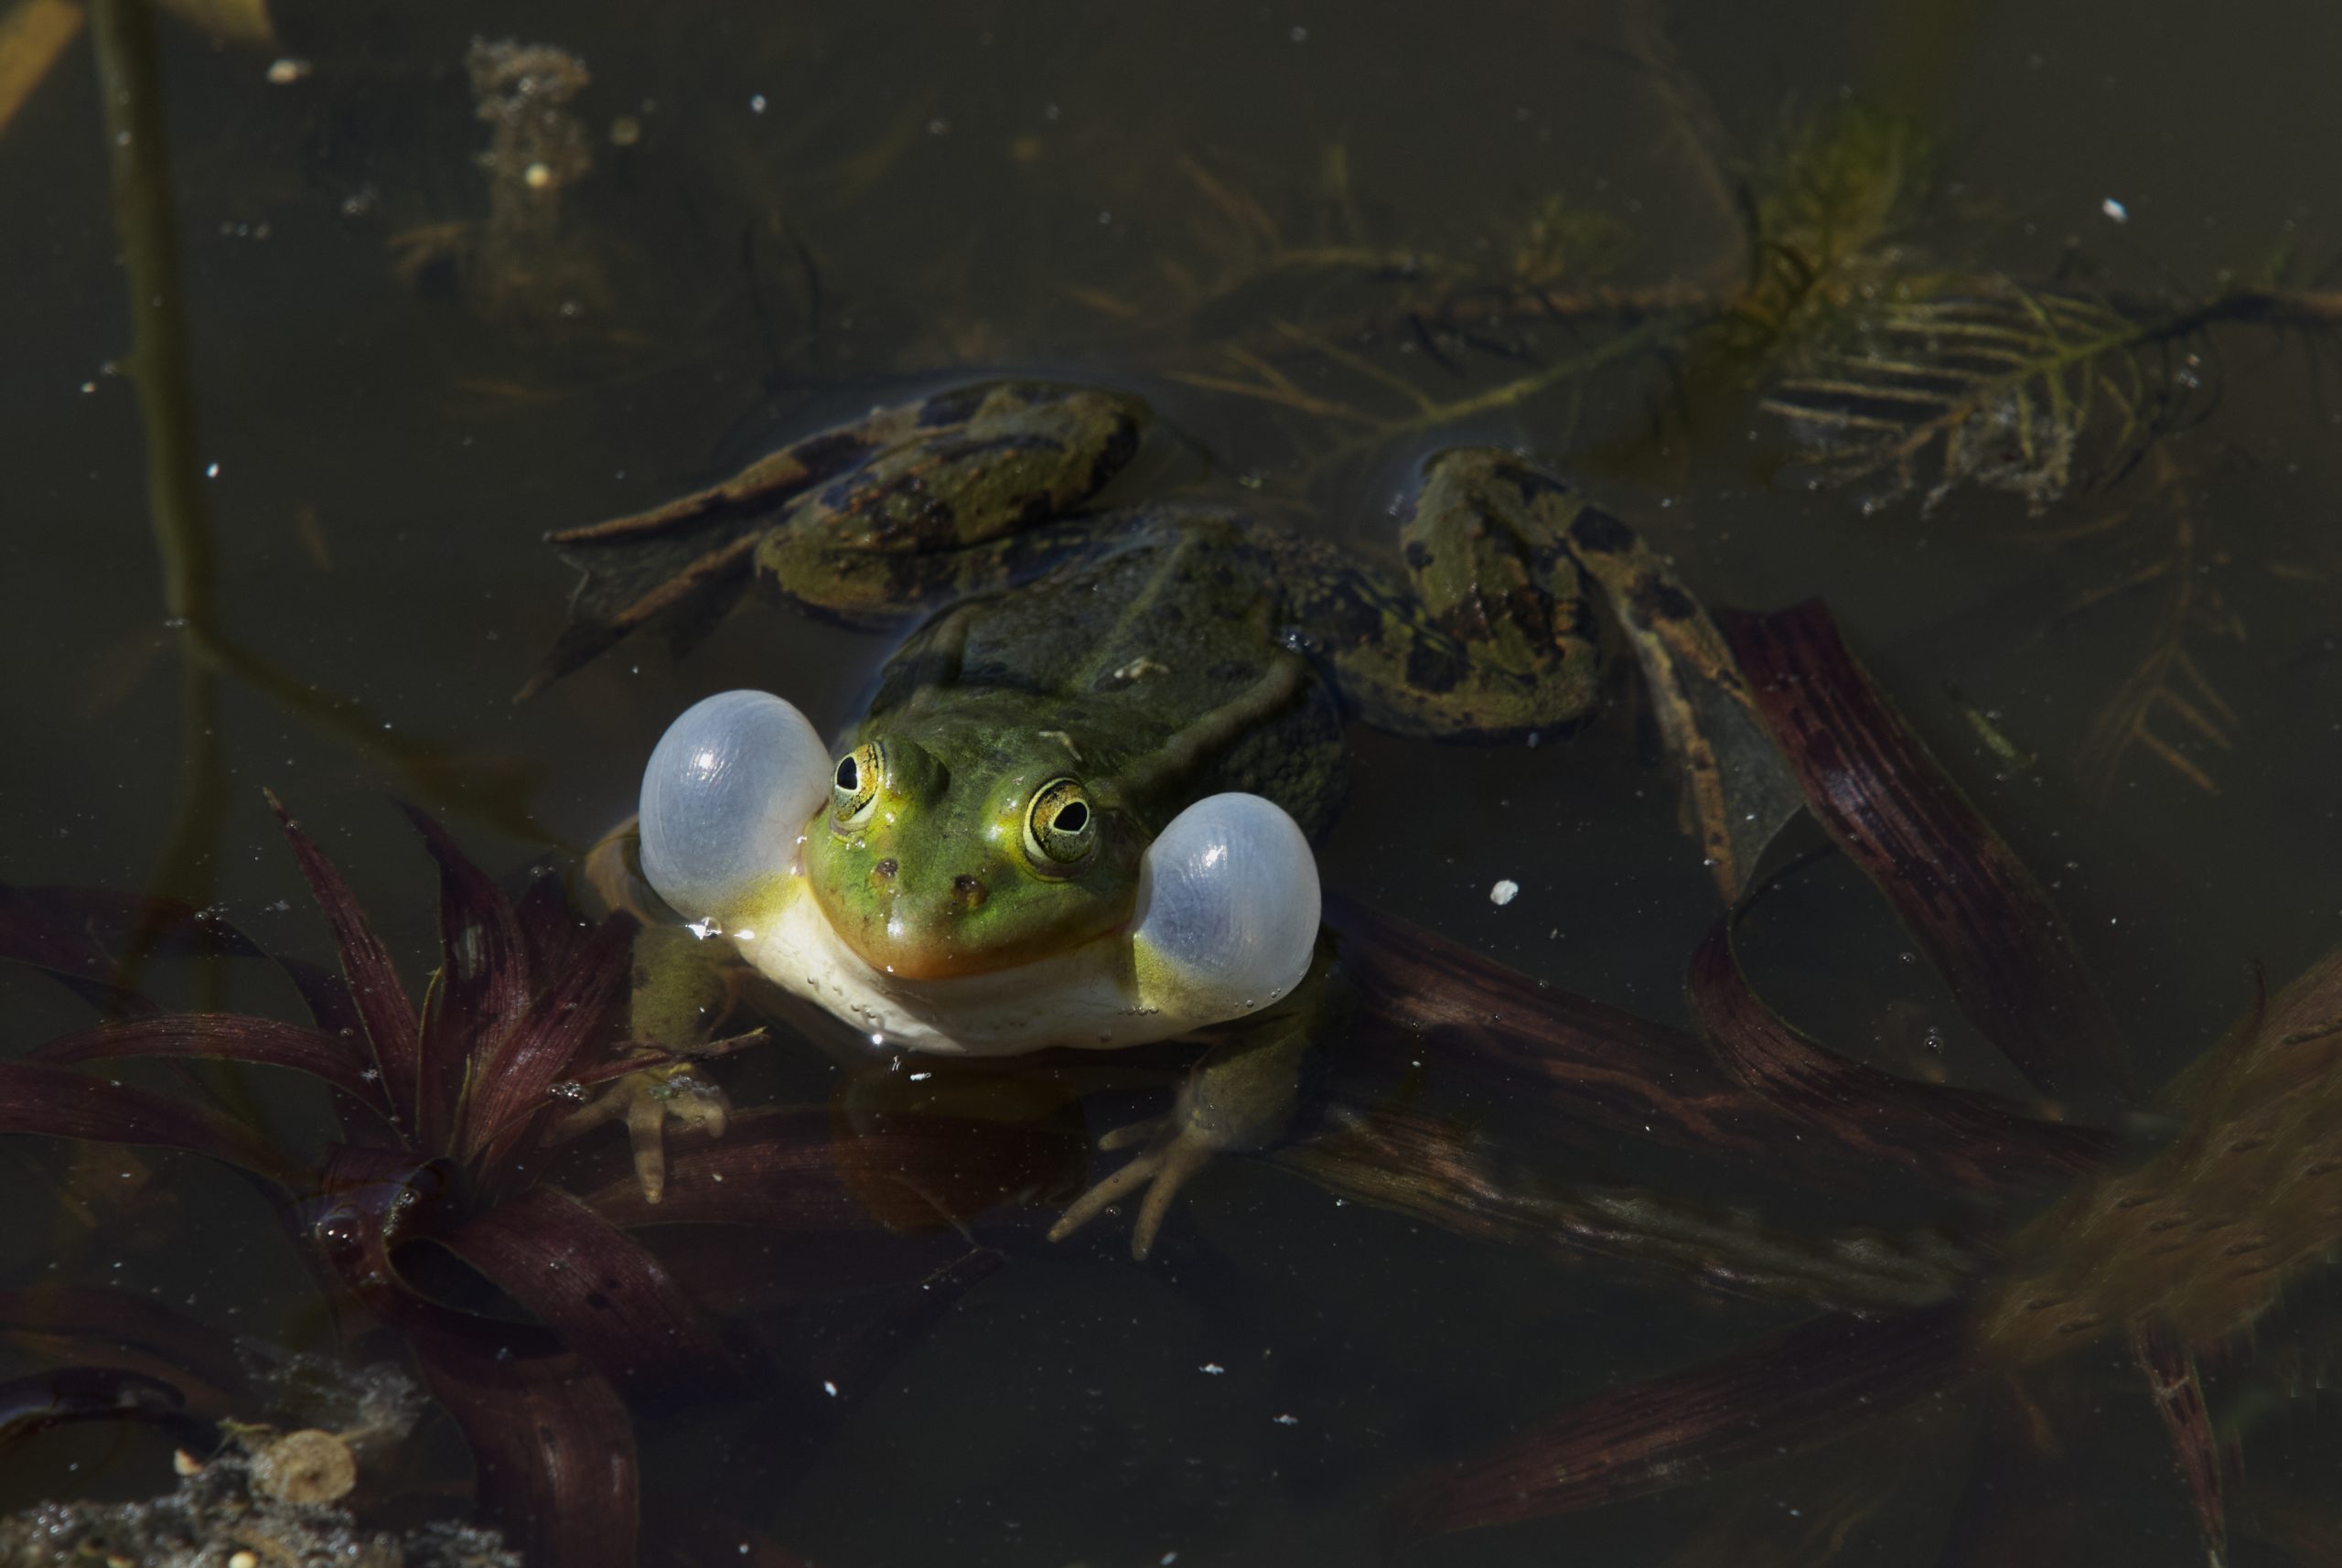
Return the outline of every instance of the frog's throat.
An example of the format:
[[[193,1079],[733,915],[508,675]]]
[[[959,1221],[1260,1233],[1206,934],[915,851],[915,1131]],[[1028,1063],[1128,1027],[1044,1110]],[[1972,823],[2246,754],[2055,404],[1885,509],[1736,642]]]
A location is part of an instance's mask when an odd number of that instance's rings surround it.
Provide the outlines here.
[[[1045,958],[983,973],[916,980],[885,972],[854,952],[826,920],[803,873],[793,869],[761,884],[725,922],[725,931],[744,957],[767,978],[867,1034],[876,1045],[940,1054],[1001,1057],[1052,1047],[1112,1049],[1174,1037],[1255,1011],[1273,996],[1234,998],[1196,980],[1133,935],[1127,925]]]

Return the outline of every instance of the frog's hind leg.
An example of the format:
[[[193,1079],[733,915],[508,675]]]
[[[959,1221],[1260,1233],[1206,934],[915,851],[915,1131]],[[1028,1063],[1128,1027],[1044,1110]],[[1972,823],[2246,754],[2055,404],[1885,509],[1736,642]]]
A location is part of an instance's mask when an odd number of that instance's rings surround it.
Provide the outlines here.
[[[1570,534],[1584,519],[1602,517],[1561,482],[1507,452],[1460,448],[1432,459],[1400,537],[1410,592],[1363,568],[1322,556],[1322,570],[1297,569],[1292,596],[1297,628],[1331,666],[1346,703],[1364,723],[1402,735],[1448,739],[1506,739],[1570,728],[1591,710],[1598,695],[1603,662],[1599,632]]]
[[[1111,392],[1002,381],[977,384],[893,407],[802,439],[758,459],[725,482],[633,516],[549,535],[559,554],[584,571],[563,637],[521,696],[528,697],[639,628],[660,629],[681,650],[705,633],[759,574],[797,607],[850,625],[886,625],[980,576],[979,557],[996,574],[1023,563],[998,561],[1015,536],[1081,505],[1129,460],[1145,415],[1143,404]]]
[[[1736,897],[1749,864],[1799,797],[1778,757],[1721,630],[1667,564],[1631,526],[1587,503],[1556,478],[1508,452],[1460,448],[1434,458],[1401,542],[1414,593],[1413,611],[1385,615],[1383,634],[1334,657],[1345,695],[1369,723],[1415,736],[1499,738],[1573,725],[1590,711],[1599,693],[1597,601],[1638,665],[1650,711],[1684,786],[1684,824],[1701,839],[1710,868],[1727,900]]]

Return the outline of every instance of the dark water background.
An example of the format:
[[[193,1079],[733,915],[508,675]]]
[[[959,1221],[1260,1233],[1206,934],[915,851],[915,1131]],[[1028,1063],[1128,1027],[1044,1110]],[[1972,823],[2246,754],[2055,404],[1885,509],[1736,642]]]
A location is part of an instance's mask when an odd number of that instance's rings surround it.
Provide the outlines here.
[[[1636,236],[1622,280],[1712,275],[1737,235],[1692,165],[1660,80],[1620,54],[1631,19],[1612,5],[671,6],[402,5],[285,7],[283,50],[315,66],[296,83],[175,23],[161,28],[221,625],[301,681],[367,710],[338,736],[231,680],[217,717],[230,787],[210,896],[259,939],[323,957],[323,938],[260,795],[275,789],[329,848],[414,974],[434,942],[430,870],[387,798],[423,799],[492,867],[586,842],[630,809],[642,758],[671,715],[709,691],[766,685],[833,725],[885,650],[882,640],[744,614],[682,661],[630,644],[524,707],[509,700],[560,628],[570,578],[538,542],[544,530],[627,512],[707,481],[769,441],[954,377],[1027,370],[1133,388],[1218,467],[1312,510],[1329,536],[1378,547],[1411,463],[1461,439],[1523,444],[1562,465],[1647,429],[1664,382],[1646,367],[1556,395],[1311,462],[1347,430],[1181,381],[1222,338],[1376,304],[1375,285],[1272,278],[1183,316],[1166,276],[1237,277],[1266,254],[1187,170],[1249,195],[1285,244],[1477,254],[1551,194],[1616,215]],[[678,1439],[677,1475],[822,1563],[1258,1563],[1359,1560],[1391,1487],[1619,1379],[1680,1367],[1794,1316],[1463,1243],[1240,1165],[1198,1184],[1184,1262],[1133,1267],[1108,1237],[1002,1271],[947,1316],[800,1480],[758,1492],[754,1429]],[[2078,499],[2036,525],[2002,497],[1864,511],[1852,494],[1767,478],[1781,440],[1755,412],[1677,460],[1590,464],[1595,493],[1649,529],[1708,602],[1771,607],[1819,594],[1963,783],[2053,886],[2151,1083],[2202,1049],[2242,1004],[2250,961],[2285,978],[2342,936],[2340,442],[2298,343],[2236,328],[2221,336],[2225,394],[2195,446],[2200,577],[2242,628],[2189,646],[2237,717],[2230,751],[2164,727],[2219,792],[2134,752],[2101,798],[2079,781],[2090,724],[2151,641],[2163,600],[2146,587],[2067,619],[2061,610],[2157,558],[2159,525],[2064,545],[2028,535],[2114,504]],[[1927,123],[1994,265],[2047,276],[2070,243],[2133,286],[2196,289],[2289,247],[2315,265],[2342,252],[2332,148],[2342,145],[2342,12],[2326,5],[1681,4],[1668,19],[1682,68],[1735,144],[1752,148],[1793,112],[1858,95]],[[0,137],[1,876],[143,887],[170,832],[180,774],[179,681],[156,570],[95,89],[82,46]],[[1673,786],[1617,715],[1563,746],[1474,751],[1361,738],[1357,795],[1320,859],[1327,883],[1576,991],[1669,1020],[1714,897],[1675,822]],[[478,34],[558,45],[583,59],[593,169],[563,193],[564,247],[586,270],[511,306],[430,244],[477,244],[491,199],[463,55]],[[1993,1067],[1853,875],[1824,870],[1778,901],[1748,940],[1766,994],[1817,1034],[1903,1069],[1932,1052],[1975,1082]],[[306,1287],[237,1190],[187,1171],[183,1231],[109,1271],[215,1323],[297,1340]],[[2190,1513],[2152,1414],[2111,1346],[2085,1505],[2100,1562],[2200,1562]],[[1659,1562],[1706,1509],[1770,1495],[1763,1477],[1419,1547],[1406,1562]],[[1970,1455],[1914,1451],[1895,1507],[1864,1522],[1844,1561],[1933,1563]],[[2247,1454],[2308,1496],[2342,1492],[2342,1438],[2330,1392],[2272,1418]],[[134,1496],[161,1478],[78,1436],[5,1463],[0,1506],[95,1484]],[[420,784],[384,737],[528,771],[526,788]],[[80,1022],[45,990],[8,979],[0,1049],[19,1051]],[[1383,362],[1448,399],[1520,373],[1507,363],[1427,364],[1392,332]],[[0,1271],[40,1281],[55,1220],[11,1202],[0,1220]],[[1951,682],[2039,763],[2008,780],[1963,723]],[[30,1151],[0,1147],[0,1182],[35,1191]]]

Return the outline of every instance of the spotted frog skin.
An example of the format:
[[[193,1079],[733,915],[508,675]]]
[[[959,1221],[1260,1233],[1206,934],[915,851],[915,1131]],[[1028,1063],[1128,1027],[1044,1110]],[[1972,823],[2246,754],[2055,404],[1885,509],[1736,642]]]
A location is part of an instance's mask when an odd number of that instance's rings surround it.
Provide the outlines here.
[[[1145,1004],[1084,1010],[1076,994],[1149,1000],[1145,947],[1127,940],[1157,836],[1195,802],[1237,793],[1272,802],[1312,842],[1330,825],[1345,793],[1347,724],[1439,740],[1497,741],[1566,730],[1590,712],[1603,682],[1595,590],[1619,617],[1698,617],[1696,607],[1629,527],[1590,507],[1545,469],[1500,450],[1453,449],[1427,462],[1390,564],[1359,558],[1210,499],[1093,503],[1138,447],[1146,411],[1133,398],[1102,390],[1004,381],[957,389],[794,443],[718,486],[640,515],[553,536],[586,576],[547,680],[644,627],[686,642],[752,585],[813,618],[865,629],[913,625],[856,720],[822,759],[827,787],[795,833],[794,854],[727,903],[725,928],[756,968],[877,1036],[913,1048],[991,1054],[1159,1037]],[[1141,1153],[1069,1208],[1057,1235],[1144,1187],[1133,1251],[1144,1258],[1177,1187],[1215,1152],[1266,1147],[1293,1116],[1298,1055],[1339,1013],[1324,943],[1297,983],[1203,1031],[1212,1041],[1168,1115],[1105,1140]],[[655,1168],[658,1121],[677,1092],[673,1071],[624,1082],[584,1118],[627,1116]]]

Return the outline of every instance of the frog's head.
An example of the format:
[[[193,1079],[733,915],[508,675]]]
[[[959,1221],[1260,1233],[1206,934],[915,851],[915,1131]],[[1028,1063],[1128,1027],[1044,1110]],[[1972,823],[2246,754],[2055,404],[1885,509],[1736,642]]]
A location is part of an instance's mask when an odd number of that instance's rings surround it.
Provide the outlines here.
[[[794,706],[764,693],[732,692],[702,701],[671,725],[646,768],[640,811],[643,868],[653,887],[682,914],[736,929],[789,898],[809,895],[839,940],[875,970],[913,982],[1011,969],[1104,939],[1129,941],[1134,961],[1169,972],[1185,990],[1231,993],[1230,1017],[1293,984],[1306,965],[1319,915],[1315,861],[1296,825],[1273,804],[1252,795],[1218,795],[1192,804],[1154,839],[1082,778],[1061,738],[1045,735],[876,733],[836,757]]]
[[[1060,743],[1020,728],[974,736],[903,727],[873,734],[833,762],[826,806],[806,830],[802,862],[811,894],[836,936],[874,968],[908,979],[931,979],[1014,967],[1081,945],[1129,920],[1145,836],[1124,814],[1093,794]]]

